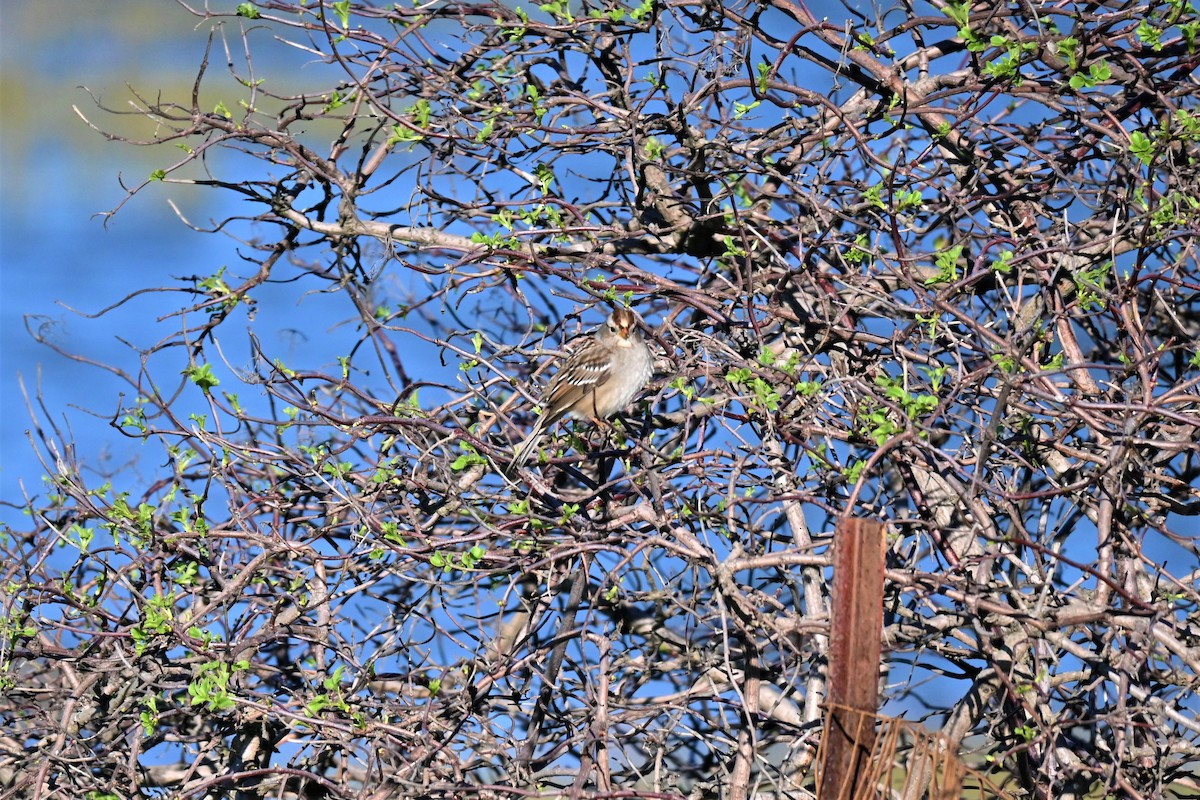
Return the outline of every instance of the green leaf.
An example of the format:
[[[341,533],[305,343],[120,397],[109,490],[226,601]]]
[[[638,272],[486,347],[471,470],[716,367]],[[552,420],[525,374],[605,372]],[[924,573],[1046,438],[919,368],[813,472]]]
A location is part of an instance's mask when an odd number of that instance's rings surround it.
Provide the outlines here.
[[[462,565],[464,569],[474,569],[482,560],[486,554],[486,549],[479,545],[475,545],[462,557]]]
[[[487,141],[493,133],[495,124],[495,118],[493,117],[487,119],[483,126],[477,134],[474,139],[476,143],[482,143]]]
[[[760,63],[756,65],[757,79],[757,86],[760,93],[766,93],[768,89],[768,82],[772,67],[767,63]]]
[[[1161,36],[1163,32],[1148,21],[1150,20],[1143,19],[1138,25],[1135,32],[1138,39],[1144,44],[1159,52],[1162,48]]]
[[[353,470],[353,464],[350,462],[340,462],[335,464],[331,461],[326,461],[322,468],[322,472],[336,478],[344,478],[351,474]]]
[[[1013,268],[1011,263],[1014,256],[1014,251],[1006,249],[1000,252],[998,258],[990,263],[990,268],[994,271],[1001,274],[1007,274],[1011,272]]]
[[[539,182],[541,191],[544,194],[548,193],[549,189],[555,180],[555,176],[551,168],[547,165],[543,163],[539,163],[535,168],[534,173]]]
[[[882,185],[876,184],[866,188],[864,191],[864,200],[870,205],[881,210],[886,210],[886,204],[882,198]]]
[[[752,378],[753,372],[748,368],[737,368],[730,369],[726,376],[726,381],[733,385],[739,385],[747,382]]]
[[[243,2],[238,5],[236,9],[236,15],[250,19],[260,19],[260,13],[256,7],[251,3],[247,2]]]
[[[487,459],[475,451],[469,444],[463,443],[461,447],[464,453],[457,458],[451,465],[452,470],[458,472],[475,465],[482,465],[487,463]]]
[[[1085,310],[1102,310],[1107,308],[1109,292],[1106,286],[1107,279],[1112,267],[1112,262],[1108,261],[1097,266],[1077,271],[1073,277],[1076,288],[1076,298],[1081,308]]]
[[[350,0],[342,0],[339,2],[332,2],[331,7],[339,19],[342,29],[349,29],[350,4]]]
[[[960,28],[967,28],[969,23],[970,2],[949,2],[942,8],[942,12],[948,17]]]
[[[958,279],[958,262],[964,249],[964,245],[957,245],[939,253],[935,259],[935,265],[939,271],[938,275],[926,280],[924,285],[928,286],[953,282]]]
[[[640,6],[630,12],[630,17],[636,22],[640,22],[647,18],[652,14],[654,7],[654,0],[643,0]]]
[[[761,101],[757,101],[747,104],[736,102],[734,103],[735,119],[740,119],[752,110],[760,105]]]
[[[569,23],[574,21],[569,9],[570,0],[554,0],[540,5],[539,9],[553,16],[556,20],[560,20]]]
[[[157,702],[157,698],[153,696],[148,696],[143,701],[143,705],[145,709],[140,714],[140,720],[146,736],[148,737],[154,734],[159,720]]]
[[[1152,139],[1141,131],[1133,131],[1130,136],[1130,152],[1146,166],[1150,165],[1154,157],[1154,148]]]
[[[332,691],[339,687],[343,680],[344,665],[339,665],[332,674],[325,678],[322,682],[322,686],[326,689]]]
[[[210,363],[201,365],[194,365],[184,370],[183,374],[189,378],[193,383],[197,385],[207,394],[214,387],[220,384],[220,380],[212,374]]]

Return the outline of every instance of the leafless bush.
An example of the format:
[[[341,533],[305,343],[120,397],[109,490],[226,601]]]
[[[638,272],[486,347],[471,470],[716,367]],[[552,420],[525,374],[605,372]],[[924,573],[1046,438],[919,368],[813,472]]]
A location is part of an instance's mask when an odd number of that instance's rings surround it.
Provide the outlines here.
[[[486,0],[397,5],[269,1],[227,12],[187,9],[211,23],[212,39],[192,97],[171,103],[150,90],[135,102],[181,155],[128,194],[205,189],[230,196],[229,217],[193,226],[231,237],[229,269],[164,287],[179,332],[146,349],[141,370],[122,372],[137,398],[111,420],[119,433],[144,443],[143,470],[94,480],[63,429],[40,429],[53,492],[35,500],[29,527],[5,537],[2,782],[10,794],[34,797],[216,796],[397,797],[806,797],[822,707],[830,531],[846,515],[888,519],[892,531],[885,632],[885,710],[935,727],[1012,788],[1037,797],[1158,796],[1187,783],[1198,752],[1197,473],[1200,283],[1197,273],[1197,12],[1183,0],[1126,4],[917,3],[818,19],[804,3],[553,2],[523,9]],[[562,425],[515,485],[498,473],[532,418],[544,354],[627,302],[645,316],[660,354],[658,380],[615,426]],[[311,340],[297,352],[257,320],[284,312]],[[99,131],[111,127],[102,109],[80,109]]]

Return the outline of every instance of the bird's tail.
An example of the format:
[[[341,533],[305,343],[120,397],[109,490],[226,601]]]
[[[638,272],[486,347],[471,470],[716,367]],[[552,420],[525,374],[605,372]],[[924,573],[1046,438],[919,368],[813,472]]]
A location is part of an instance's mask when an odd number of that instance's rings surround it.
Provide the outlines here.
[[[537,446],[548,420],[548,414],[544,413],[538,419],[530,431],[514,449],[512,460],[504,471],[506,476],[512,477],[524,466],[532,455],[536,452]]]

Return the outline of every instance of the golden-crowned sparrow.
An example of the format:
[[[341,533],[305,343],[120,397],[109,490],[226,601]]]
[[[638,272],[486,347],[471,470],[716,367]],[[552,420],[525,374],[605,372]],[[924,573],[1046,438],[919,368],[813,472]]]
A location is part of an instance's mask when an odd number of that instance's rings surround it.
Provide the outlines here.
[[[563,417],[605,419],[624,409],[639,394],[651,377],[653,365],[653,357],[638,328],[639,317],[629,309],[616,309],[595,334],[583,338],[571,347],[565,361],[551,380],[543,400],[543,412],[527,436],[516,446],[508,474],[514,473],[523,466],[535,450],[539,438],[548,427]]]

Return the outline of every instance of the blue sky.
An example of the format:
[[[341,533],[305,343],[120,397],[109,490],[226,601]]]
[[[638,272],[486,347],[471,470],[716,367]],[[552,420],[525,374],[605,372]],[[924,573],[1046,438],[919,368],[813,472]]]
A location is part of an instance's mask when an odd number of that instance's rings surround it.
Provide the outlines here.
[[[126,197],[120,182],[137,184],[153,170],[179,160],[171,147],[137,147],[107,140],[88,126],[73,107],[104,129],[147,135],[140,117],[106,115],[95,103],[128,111],[134,90],[171,99],[187,99],[208,38],[195,28],[197,20],[173,3],[150,0],[114,5],[51,0],[6,7],[0,38],[0,212],[0,414],[0,498],[8,504],[41,490],[42,468],[28,442],[33,424],[20,388],[22,379],[32,401],[40,390],[48,417],[76,444],[78,457],[92,470],[116,469],[134,458],[138,445],[114,432],[107,423],[121,404],[132,400],[130,386],[105,370],[66,359],[34,339],[29,330],[37,331],[66,350],[135,373],[140,363],[134,347],[147,347],[169,330],[178,330],[178,322],[155,323],[158,315],[183,303],[176,297],[148,294],[113,312],[90,319],[71,310],[94,315],[138,288],[181,285],[178,277],[210,275],[237,255],[229,239],[190,231],[168,203],[199,225],[222,214],[223,194],[157,184],[128,203],[106,226],[100,214],[117,206]],[[20,524],[20,511],[2,506],[0,523]]]
[[[101,360],[137,364],[115,338],[141,324],[129,312],[91,321],[75,316],[57,302],[91,313],[117,300],[130,288],[147,284],[168,271],[186,271],[208,259],[221,243],[190,232],[177,222],[163,198],[132,203],[106,230],[96,214],[114,206],[123,197],[117,175],[145,173],[150,153],[107,141],[87,127],[70,106],[91,112],[95,107],[84,85],[110,103],[123,104],[129,96],[124,84],[184,84],[205,44],[192,30],[193,21],[175,5],[159,2],[122,4],[119,16],[106,4],[54,1],[6,6],[0,33],[0,99],[6,112],[0,118],[0,409],[0,499],[11,502],[41,489],[41,469],[27,441],[32,424],[19,388],[18,375],[32,396],[39,386],[53,420],[69,426],[87,463],[100,467],[105,454],[120,459],[123,445],[101,421],[69,409],[84,405],[98,412],[115,407],[118,381],[103,371],[75,364],[37,343],[26,329],[27,321],[65,347]],[[18,522],[19,513],[0,507],[0,522]],[[190,209],[196,209],[195,198],[180,198]]]

